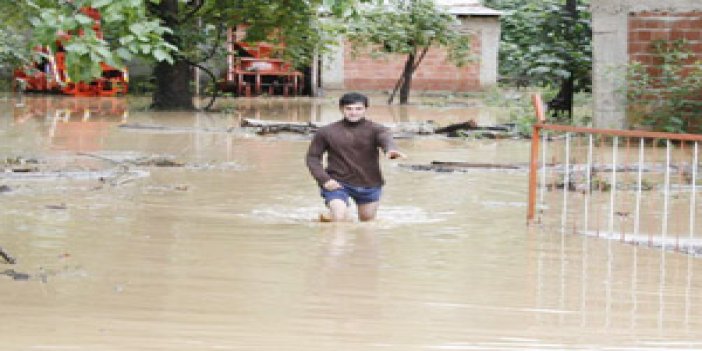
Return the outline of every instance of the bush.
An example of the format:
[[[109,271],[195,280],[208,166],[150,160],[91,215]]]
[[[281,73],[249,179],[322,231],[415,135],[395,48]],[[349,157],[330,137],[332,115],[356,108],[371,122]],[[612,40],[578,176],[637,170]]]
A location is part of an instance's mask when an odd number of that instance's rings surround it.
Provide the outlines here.
[[[639,62],[633,62],[628,65],[626,75],[626,94],[628,105],[627,117],[630,124],[635,127],[643,127],[651,130],[675,133],[697,133],[702,132],[702,125],[700,121],[702,114],[702,64],[699,60],[693,62],[694,54],[688,47],[688,43],[684,40],[666,41],[661,40],[652,42],[650,51],[654,57],[654,65],[649,65]]]

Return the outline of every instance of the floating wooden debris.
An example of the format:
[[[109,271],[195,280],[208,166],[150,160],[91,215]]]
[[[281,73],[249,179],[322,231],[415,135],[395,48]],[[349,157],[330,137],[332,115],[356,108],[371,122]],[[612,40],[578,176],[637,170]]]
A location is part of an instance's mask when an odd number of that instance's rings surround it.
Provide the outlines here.
[[[0,275],[6,275],[10,277],[14,280],[29,280],[31,277],[28,273],[18,272],[12,269],[9,269],[4,271],[0,272]]]
[[[320,126],[312,122],[294,122],[251,119],[246,118],[242,120],[241,127],[253,128],[256,129],[256,134],[260,135],[275,134],[273,133],[288,132],[302,134],[313,134]]]
[[[434,121],[428,120],[430,121],[412,121],[389,124],[386,124],[393,132],[395,138],[405,138],[410,137],[416,135],[431,135],[436,133],[438,126]]]
[[[435,129],[435,134],[445,134],[450,137],[471,137],[493,139],[500,139],[513,138],[519,136],[515,131],[514,124],[507,124],[488,126],[480,126],[473,120],[469,120],[469,121],[451,124],[447,126]]]
[[[477,169],[488,170],[527,170],[528,166],[526,163],[522,164],[504,164],[482,163],[460,162],[433,161],[429,164],[400,164],[399,166],[408,169],[418,171],[451,172],[466,172]]]
[[[35,172],[39,170],[39,166],[40,162],[36,159],[32,158],[26,158],[19,156],[15,157],[11,157],[4,160],[0,161],[0,167],[4,172],[23,173]]]
[[[41,171],[25,173],[4,172],[0,172],[0,179],[13,180],[51,180],[60,179],[83,180],[98,179],[102,180],[116,178],[126,174],[137,178],[146,177],[150,175],[148,171],[137,170],[111,169],[110,170],[90,171]]]
[[[0,257],[8,263],[10,264],[14,264],[16,263],[16,259],[8,253],[1,247],[0,248]]]
[[[110,162],[115,164],[122,165],[148,166],[165,167],[183,167],[186,163],[176,161],[174,156],[169,155],[155,155],[147,156],[133,155],[130,157],[124,157],[124,155],[117,157],[113,157],[90,153],[79,152],[78,155],[91,157]]]
[[[134,160],[133,163],[138,166],[146,166],[167,167],[180,167],[184,166],[184,163],[176,161],[173,157],[169,156],[151,156],[149,157],[145,157]]]

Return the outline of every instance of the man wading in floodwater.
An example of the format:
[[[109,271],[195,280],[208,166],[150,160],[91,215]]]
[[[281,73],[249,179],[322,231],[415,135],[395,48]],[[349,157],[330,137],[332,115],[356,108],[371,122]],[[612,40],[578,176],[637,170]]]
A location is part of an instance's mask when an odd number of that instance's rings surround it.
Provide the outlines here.
[[[368,105],[368,97],[358,93],[346,93],[339,99],[339,108],[344,118],[321,128],[316,133],[309,147],[306,157],[307,166],[321,189],[321,195],[330,211],[329,215],[324,214],[319,217],[323,221],[341,221],[346,219],[349,206],[349,198],[353,198],[358,210],[359,221],[370,221],[376,217],[384,181],[381,174],[379,160],[379,147],[390,160],[406,156],[398,151],[392,139],[392,135],[389,129],[379,124],[366,119],[365,115]],[[327,152],[327,169],[322,166],[322,155]]]

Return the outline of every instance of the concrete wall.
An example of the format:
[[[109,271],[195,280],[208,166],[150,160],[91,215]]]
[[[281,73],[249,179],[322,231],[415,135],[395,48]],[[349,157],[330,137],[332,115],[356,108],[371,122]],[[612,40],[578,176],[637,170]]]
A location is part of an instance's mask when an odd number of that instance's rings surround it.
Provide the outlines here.
[[[497,80],[498,51],[500,32],[499,16],[459,16],[463,30],[474,33],[472,47],[476,61],[460,68],[446,60],[446,51],[439,48],[431,48],[415,73],[412,86],[414,91],[421,90],[472,91],[484,89],[495,85]],[[342,43],[337,50],[324,56],[321,75],[322,87],[328,89],[388,90],[393,88],[403,69],[405,57],[397,55],[374,59],[367,53],[356,56],[352,55],[351,50],[347,43]]]
[[[626,128],[626,104],[622,94],[623,80],[626,65],[630,59],[641,59],[651,40],[662,39],[674,39],[689,35],[694,40],[702,30],[697,19],[702,19],[702,0],[591,0],[591,7],[593,22],[593,72],[594,126],[601,128]],[[697,48],[702,52],[702,45]]]
[[[473,31],[479,36],[480,45],[479,60],[480,67],[479,86],[482,89],[486,89],[496,85],[498,76],[498,55],[501,31],[500,21],[498,17],[476,16],[466,16],[460,18],[463,27]]]

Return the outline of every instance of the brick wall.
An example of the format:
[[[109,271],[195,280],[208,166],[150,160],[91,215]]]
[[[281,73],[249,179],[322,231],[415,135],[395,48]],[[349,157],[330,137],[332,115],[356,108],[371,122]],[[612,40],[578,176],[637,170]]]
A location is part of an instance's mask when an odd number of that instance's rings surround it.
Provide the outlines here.
[[[690,68],[698,60],[702,60],[702,11],[680,12],[653,12],[646,11],[629,14],[628,21],[628,55],[630,61],[637,61],[647,66],[650,74],[656,75],[660,73],[660,58],[656,58],[651,49],[652,42],[658,40],[670,41],[683,39],[687,41],[687,47],[695,54],[686,63]],[[701,130],[699,121],[694,118],[689,120],[688,131],[693,132]]]
[[[638,61],[647,65],[655,65],[656,63],[653,56],[650,51],[651,43],[656,40],[670,40],[685,39],[689,42],[689,47],[693,52],[697,53],[697,59],[702,59],[702,12],[697,11],[687,12],[651,12],[647,11],[630,14],[628,20],[628,37],[629,41],[628,48],[629,59],[633,61]]]
[[[427,53],[424,59],[413,76],[412,90],[476,91],[480,89],[480,63],[476,61],[459,68],[446,60],[446,51],[440,48],[432,48]],[[404,67],[405,57],[397,55],[376,59],[371,58],[369,54],[353,57],[348,42],[344,54],[344,84],[346,89],[369,90],[392,89],[396,83]],[[472,48],[475,58],[480,57],[480,36],[474,36],[472,40]]]

